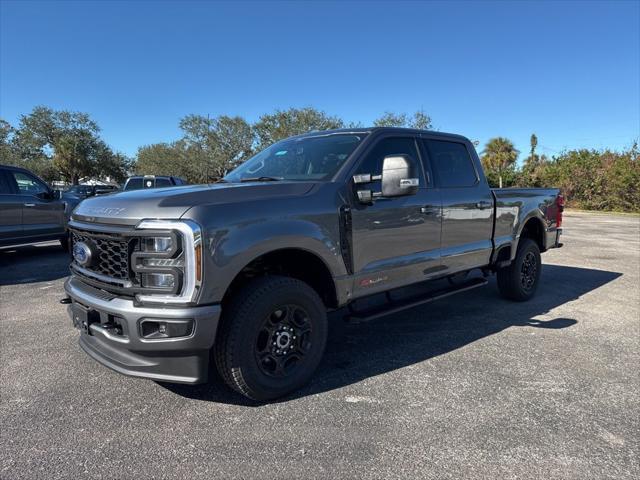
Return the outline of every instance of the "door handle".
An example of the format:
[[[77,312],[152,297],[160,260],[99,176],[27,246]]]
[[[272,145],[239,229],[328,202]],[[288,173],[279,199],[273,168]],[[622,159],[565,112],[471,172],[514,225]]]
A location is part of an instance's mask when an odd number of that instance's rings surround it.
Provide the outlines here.
[[[34,207],[37,205],[34,203],[25,203],[24,206],[27,207]]]
[[[492,206],[492,203],[487,201],[481,201],[476,203],[476,208],[480,209],[484,209],[489,208]]]

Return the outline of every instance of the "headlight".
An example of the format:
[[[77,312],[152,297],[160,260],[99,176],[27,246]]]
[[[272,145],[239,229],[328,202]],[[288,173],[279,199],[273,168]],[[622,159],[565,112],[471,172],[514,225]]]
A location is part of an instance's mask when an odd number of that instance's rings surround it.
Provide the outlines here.
[[[142,276],[142,286],[146,288],[154,288],[173,289],[175,285],[175,277],[173,274],[159,273],[143,273]]]
[[[165,237],[142,237],[142,251],[149,252],[153,252],[162,253],[171,251],[173,247],[173,241],[172,237],[169,236]]]
[[[194,302],[199,292],[202,279],[202,235],[200,227],[194,222],[189,220],[143,220],[137,226],[137,230],[154,230],[149,235],[140,237],[140,251],[132,253],[132,262],[134,266],[134,270],[140,277],[140,285],[144,288],[159,290],[157,292],[141,293],[135,296],[142,302],[165,303],[177,304]]]

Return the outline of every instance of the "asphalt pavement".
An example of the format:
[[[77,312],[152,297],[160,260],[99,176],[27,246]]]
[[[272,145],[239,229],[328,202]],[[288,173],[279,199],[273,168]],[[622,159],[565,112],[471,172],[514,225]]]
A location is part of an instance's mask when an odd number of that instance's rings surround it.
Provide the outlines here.
[[[564,248],[543,254],[542,284],[534,300],[517,304],[499,298],[494,280],[487,286],[359,326],[333,321],[326,356],[312,382],[301,391],[276,403],[256,405],[229,391],[217,378],[209,385],[193,387],[169,385],[122,376],[98,364],[81,351],[64,305],[59,304],[69,259],[57,244],[0,250],[0,479],[104,478],[109,479],[186,478],[318,478],[639,479],[640,470],[640,217],[572,213],[565,214]]]

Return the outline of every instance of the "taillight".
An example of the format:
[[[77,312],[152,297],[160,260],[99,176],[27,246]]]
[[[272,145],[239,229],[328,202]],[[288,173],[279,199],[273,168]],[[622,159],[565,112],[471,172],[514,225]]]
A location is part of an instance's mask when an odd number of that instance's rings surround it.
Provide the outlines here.
[[[565,202],[564,198],[562,194],[558,194],[556,199],[557,213],[556,219],[557,227],[558,228],[560,228],[562,224],[564,207]]]

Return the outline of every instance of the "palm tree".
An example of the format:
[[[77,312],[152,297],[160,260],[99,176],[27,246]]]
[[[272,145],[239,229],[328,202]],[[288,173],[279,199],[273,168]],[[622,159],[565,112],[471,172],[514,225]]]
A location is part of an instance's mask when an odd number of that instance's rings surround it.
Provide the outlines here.
[[[513,144],[509,139],[502,137],[497,137],[489,140],[486,145],[481,158],[482,164],[486,171],[497,171],[499,179],[499,187],[502,188],[502,172],[515,164],[519,153],[515,148]]]

